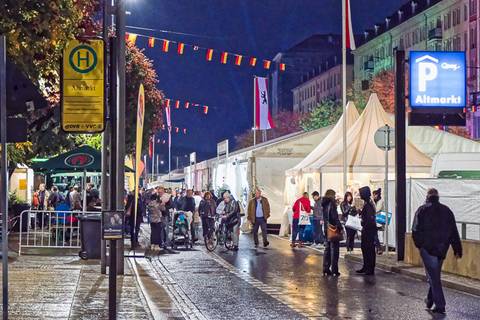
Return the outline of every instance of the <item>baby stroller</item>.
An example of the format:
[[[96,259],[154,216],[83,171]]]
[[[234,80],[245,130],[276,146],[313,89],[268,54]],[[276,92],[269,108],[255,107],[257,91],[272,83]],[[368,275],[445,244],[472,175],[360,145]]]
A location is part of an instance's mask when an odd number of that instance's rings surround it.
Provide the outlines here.
[[[171,245],[172,249],[176,249],[179,244],[185,246],[185,249],[193,248],[193,244],[191,240],[190,231],[190,226],[189,219],[186,212],[181,211],[177,211],[174,215],[173,224],[173,228]]]

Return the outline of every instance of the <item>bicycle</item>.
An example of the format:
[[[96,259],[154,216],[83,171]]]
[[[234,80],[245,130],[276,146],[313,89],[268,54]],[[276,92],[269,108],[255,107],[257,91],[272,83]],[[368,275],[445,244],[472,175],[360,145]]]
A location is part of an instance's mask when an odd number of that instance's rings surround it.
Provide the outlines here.
[[[226,249],[231,250],[234,248],[233,237],[233,230],[229,229],[224,221],[222,224],[222,217],[218,215],[215,218],[214,226],[213,230],[211,227],[205,240],[205,245],[208,251],[214,251],[218,244],[224,245]]]

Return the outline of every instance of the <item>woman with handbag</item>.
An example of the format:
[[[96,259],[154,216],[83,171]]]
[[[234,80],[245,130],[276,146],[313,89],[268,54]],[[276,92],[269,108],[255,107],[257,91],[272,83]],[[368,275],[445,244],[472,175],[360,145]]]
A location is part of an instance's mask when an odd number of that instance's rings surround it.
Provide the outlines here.
[[[342,220],[346,223],[349,217],[350,216],[354,217],[358,215],[355,207],[353,204],[353,196],[351,192],[346,192],[344,196],[344,201],[340,204],[340,208],[342,213]],[[347,252],[353,251],[354,245],[354,240],[358,230],[345,226],[346,232],[346,238],[347,236],[346,244]]]
[[[301,198],[297,199],[292,208],[293,209],[292,226],[292,235],[290,247],[294,248],[296,246],[303,247],[303,232],[306,224],[310,224],[308,216],[311,211],[311,206],[309,198],[308,192],[304,192]],[[299,240],[298,245],[296,242],[297,240],[297,236],[299,236]]]
[[[325,194],[324,198],[322,200],[325,233],[327,236],[323,260],[323,275],[332,275],[337,277],[340,276],[338,269],[339,252],[340,242],[343,238],[343,228],[338,215],[335,197],[335,190],[328,189]]]

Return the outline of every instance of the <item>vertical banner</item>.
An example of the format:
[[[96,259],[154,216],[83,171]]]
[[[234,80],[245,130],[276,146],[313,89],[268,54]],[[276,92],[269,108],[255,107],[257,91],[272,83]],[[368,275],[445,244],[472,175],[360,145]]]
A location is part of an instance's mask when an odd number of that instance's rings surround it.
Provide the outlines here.
[[[259,130],[263,130],[270,129],[274,128],[274,124],[269,111],[268,87],[268,83],[267,78],[255,77],[254,80],[254,102],[255,110],[254,108],[255,116],[255,129]]]
[[[143,136],[143,131],[145,108],[145,100],[144,89],[143,84],[140,84],[138,97],[137,112],[136,137],[136,146],[135,169],[135,206],[134,210],[135,214],[134,219],[134,223],[136,223],[137,210],[138,204],[138,200],[139,186],[140,176],[144,168],[144,164],[141,163],[142,142]]]

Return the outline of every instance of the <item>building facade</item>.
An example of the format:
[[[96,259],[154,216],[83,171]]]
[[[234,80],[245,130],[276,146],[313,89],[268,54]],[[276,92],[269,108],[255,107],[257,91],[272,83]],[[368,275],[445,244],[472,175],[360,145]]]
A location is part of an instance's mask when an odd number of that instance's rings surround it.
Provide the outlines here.
[[[309,79],[293,89],[293,112],[307,113],[311,111],[322,101],[327,99],[336,100],[342,100],[342,66],[339,60],[335,59],[336,63],[332,63],[330,68],[328,64],[321,71],[319,74]],[[347,92],[351,87],[353,80],[353,64],[347,64]]]
[[[478,28],[479,18],[478,7],[480,0],[409,0],[393,14],[385,18],[383,22],[374,25],[373,29],[365,30],[362,42],[354,52],[354,84],[355,90],[364,90],[368,88],[370,80],[377,74],[385,70],[394,70],[394,50],[405,50],[408,58],[408,52],[412,50],[419,51],[424,50],[465,51],[467,58],[467,83],[469,95],[479,91],[478,62],[478,47],[479,39]],[[472,138],[480,138],[480,112],[467,112],[467,128]]]
[[[271,96],[272,114],[275,115],[281,111],[292,111],[293,107],[292,103],[293,99],[292,89],[296,87],[304,81],[305,75],[310,73],[321,65],[328,57],[337,56],[341,53],[341,35],[322,34],[309,37],[286,51],[278,53],[273,59],[272,67],[272,71],[269,76]],[[286,71],[280,71],[278,68],[280,63],[286,63]]]

